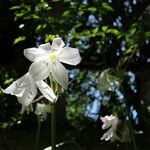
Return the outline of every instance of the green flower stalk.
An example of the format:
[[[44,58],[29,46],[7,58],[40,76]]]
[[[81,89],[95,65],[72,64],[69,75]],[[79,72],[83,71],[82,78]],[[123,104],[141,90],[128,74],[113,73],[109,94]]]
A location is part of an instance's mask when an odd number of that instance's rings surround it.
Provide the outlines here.
[[[52,150],[56,150],[56,118],[55,107],[55,103],[52,103],[51,106],[51,140]]]

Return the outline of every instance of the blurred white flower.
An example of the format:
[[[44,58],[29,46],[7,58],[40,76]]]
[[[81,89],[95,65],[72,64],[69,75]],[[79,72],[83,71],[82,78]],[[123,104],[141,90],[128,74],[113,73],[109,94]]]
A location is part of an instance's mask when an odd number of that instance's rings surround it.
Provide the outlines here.
[[[37,86],[41,92],[50,102],[54,102],[56,98],[56,96],[50,87],[43,81],[37,81],[35,82],[30,75],[29,72],[17,80],[13,82],[10,86],[3,90],[2,88],[2,90],[4,93],[14,95],[18,98],[18,102],[22,104],[22,108],[21,112],[24,112],[25,110],[29,111],[29,109],[28,107],[32,102],[36,96],[37,94]]]
[[[100,74],[98,84],[98,88],[102,91],[112,91],[114,87],[119,87],[120,85],[120,81],[118,77],[118,73],[119,72],[115,71],[115,69],[110,68],[105,70]]]
[[[71,65],[76,65],[80,63],[81,59],[78,49],[69,47],[64,47],[65,44],[64,43],[61,38],[56,38],[52,40],[52,45],[48,44],[50,43],[42,44],[37,48],[29,48],[24,50],[24,56],[34,63],[30,65],[29,71],[31,75],[36,81],[46,79],[50,74],[51,73],[55,79],[62,87],[66,89],[68,85],[68,73],[66,69],[60,62],[65,63]]]
[[[109,116],[102,117],[99,119],[101,119],[103,123],[102,128],[103,129],[107,129],[109,130],[105,132],[107,133],[103,133],[105,134],[101,137],[101,140],[105,140],[106,141],[111,140],[109,141],[114,142],[116,140],[120,140],[119,136],[118,138],[116,131],[117,133],[117,126],[118,126],[120,122],[118,118],[118,117],[111,115]]]
[[[46,114],[51,112],[51,108],[50,104],[46,104],[42,103],[44,104],[38,103],[37,102],[36,107],[35,113],[40,119],[40,121],[42,121],[46,120],[47,116],[48,115]]]
[[[19,27],[20,29],[24,27],[24,24],[20,24]]]

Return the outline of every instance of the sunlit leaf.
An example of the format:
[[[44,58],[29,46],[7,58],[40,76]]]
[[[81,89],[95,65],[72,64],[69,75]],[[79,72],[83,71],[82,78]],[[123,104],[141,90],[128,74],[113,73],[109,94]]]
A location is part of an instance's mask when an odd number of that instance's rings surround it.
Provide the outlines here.
[[[116,35],[118,35],[120,32],[116,29],[108,29],[106,32],[106,33],[110,33]]]
[[[133,52],[133,50],[135,47],[135,45],[130,46],[126,51],[125,54],[129,54]]]
[[[88,10],[92,12],[95,12],[97,9],[94,7],[89,7]]]
[[[36,28],[36,32],[38,32],[43,29],[46,28],[47,25],[45,24],[39,24]]]
[[[18,18],[25,16],[24,15],[24,13],[20,12],[21,13],[17,13],[16,16]]]
[[[99,28],[97,26],[93,31],[94,35],[95,34],[97,33]]]
[[[14,6],[10,8],[10,10],[14,10],[22,8],[19,6]]]
[[[9,78],[11,79],[6,79],[4,82],[4,84],[8,84],[12,82],[13,80],[13,78]]]
[[[78,27],[82,26],[82,23],[79,23],[75,25],[74,28],[78,28]]]
[[[47,42],[51,41],[55,38],[59,36],[59,35],[46,34],[45,37],[45,42]]]
[[[130,29],[130,33],[133,34],[136,32],[136,27],[134,27]]]
[[[25,36],[21,36],[15,39],[13,44],[16,44],[20,42],[25,40],[27,38]]]
[[[108,28],[108,26],[102,26],[102,31],[105,32]]]
[[[66,10],[65,12],[64,10],[63,16],[68,16],[69,15],[71,11],[70,10]]]
[[[115,11],[113,9],[108,3],[104,2],[102,3],[102,7],[109,11]]]
[[[77,11],[78,15],[83,15],[84,13],[84,11],[78,11],[78,13]]]
[[[39,16],[35,14],[34,14],[31,16],[35,19],[39,19]]]

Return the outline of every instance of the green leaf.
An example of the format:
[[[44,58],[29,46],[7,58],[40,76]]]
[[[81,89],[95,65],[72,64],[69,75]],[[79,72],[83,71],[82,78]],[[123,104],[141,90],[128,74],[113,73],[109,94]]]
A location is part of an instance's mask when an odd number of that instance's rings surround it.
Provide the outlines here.
[[[78,28],[78,27],[82,26],[82,23],[79,23],[75,25],[74,28]]]
[[[108,3],[104,2],[103,1],[102,6],[103,8],[109,11],[115,11],[113,9]]]
[[[129,57],[130,56],[125,56],[122,61],[122,65],[123,65],[128,61]]]
[[[10,8],[10,10],[14,10],[22,8],[19,6],[14,6]]]
[[[34,14],[31,16],[35,19],[39,19],[40,17],[38,15]]]
[[[60,36],[58,35],[46,34],[45,37],[45,42],[48,42],[53,40],[55,38]]]
[[[108,33],[110,33],[115,35],[119,35],[120,32],[116,29],[109,29],[105,32]]]
[[[14,79],[12,78],[8,79],[7,78],[4,82],[4,84],[8,84],[12,82]]]
[[[91,31],[95,34],[98,32],[99,28],[97,27]]]
[[[16,16],[18,18],[22,17],[23,15],[24,17],[24,13],[20,12],[22,13],[17,13]]]
[[[78,11],[77,14],[79,15],[83,15],[84,13],[84,11]]]
[[[66,10],[65,12],[64,10],[63,16],[68,16],[69,15],[71,11],[70,10]]]
[[[47,25],[45,24],[41,24],[36,27],[36,32],[38,32],[45,28],[46,28]]]
[[[97,9],[94,7],[89,7],[88,10],[92,12],[95,12]]]
[[[132,35],[135,34],[136,30],[136,27],[134,27],[130,29],[130,32]]]
[[[145,37],[148,38],[150,38],[150,31],[149,31],[145,33]]]
[[[125,52],[126,55],[132,53],[133,51],[136,47],[136,45],[133,45],[129,47]]]
[[[25,40],[27,38],[25,36],[21,36],[15,39],[13,44],[16,44],[20,42]]]
[[[102,31],[105,32],[106,32],[106,31],[108,28],[108,26],[102,26]]]

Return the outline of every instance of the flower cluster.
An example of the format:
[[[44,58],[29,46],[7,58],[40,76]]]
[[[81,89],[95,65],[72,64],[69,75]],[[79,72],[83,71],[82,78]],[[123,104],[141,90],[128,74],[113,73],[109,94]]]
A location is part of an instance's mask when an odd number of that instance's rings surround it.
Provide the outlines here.
[[[37,48],[28,48],[24,50],[24,55],[26,58],[32,62],[27,73],[17,80],[12,83],[8,88],[2,90],[4,93],[14,95],[17,97],[19,103],[22,104],[22,114],[25,110],[29,110],[32,105],[33,101],[37,95],[39,90],[46,99],[51,103],[55,102],[57,99],[57,94],[56,96],[53,90],[44,80],[53,75],[53,79],[64,89],[68,89],[67,88],[69,81],[68,77],[68,73],[66,69],[61,63],[65,63],[71,65],[76,65],[80,63],[81,59],[78,49],[69,47],[65,47],[65,45],[61,38],[54,38],[52,42],[52,46],[50,43],[42,44]],[[42,108],[46,108],[39,104],[37,106],[36,114],[39,114],[39,107],[41,113]]]
[[[41,105],[41,103],[37,103],[36,107],[35,114],[39,117],[40,121],[44,121],[47,117],[47,114],[51,112],[51,109],[50,104],[46,104],[42,103]]]

